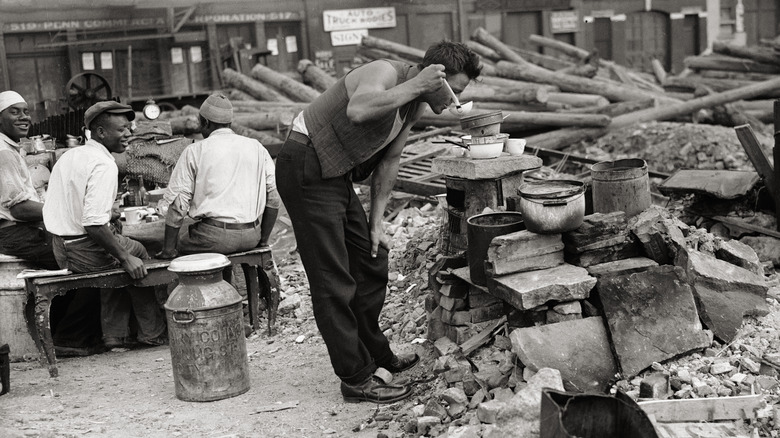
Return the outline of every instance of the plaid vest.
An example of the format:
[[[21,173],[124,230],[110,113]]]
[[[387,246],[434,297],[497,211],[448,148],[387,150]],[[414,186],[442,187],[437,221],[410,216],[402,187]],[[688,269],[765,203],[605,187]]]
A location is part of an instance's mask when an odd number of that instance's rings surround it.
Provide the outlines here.
[[[358,181],[368,176],[385,155],[380,149],[385,142],[393,126],[397,112],[408,117],[416,111],[418,103],[413,101],[379,119],[358,125],[353,124],[346,115],[347,106],[349,101],[345,84],[345,75],[306,108],[303,112],[305,123],[313,146],[319,159],[322,171],[322,179],[342,176],[353,170],[353,180]],[[402,62],[386,60],[397,70],[397,84],[405,83],[411,66]]]

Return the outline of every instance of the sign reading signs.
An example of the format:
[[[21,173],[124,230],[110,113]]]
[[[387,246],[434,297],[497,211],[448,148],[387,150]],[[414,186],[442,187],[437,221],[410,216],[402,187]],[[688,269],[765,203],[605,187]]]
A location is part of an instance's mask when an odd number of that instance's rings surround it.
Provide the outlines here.
[[[368,29],[356,29],[358,30],[336,31],[330,33],[332,46],[336,46],[357,45],[361,42],[363,36],[368,36]]]
[[[380,28],[388,28],[396,26],[396,15],[394,7],[346,9],[338,10],[327,10],[323,11],[323,17],[324,31],[328,32],[335,31]]]
[[[579,19],[577,11],[573,10],[569,10],[565,11],[551,11],[551,33],[568,33],[577,32],[579,29]]]

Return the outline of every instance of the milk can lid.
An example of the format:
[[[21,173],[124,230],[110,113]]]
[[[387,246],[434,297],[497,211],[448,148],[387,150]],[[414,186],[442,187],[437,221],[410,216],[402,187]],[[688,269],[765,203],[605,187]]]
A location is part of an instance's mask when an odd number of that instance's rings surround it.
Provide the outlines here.
[[[229,260],[225,255],[216,253],[201,253],[178,257],[171,262],[167,270],[174,272],[200,272],[213,270],[223,268],[231,264]]]

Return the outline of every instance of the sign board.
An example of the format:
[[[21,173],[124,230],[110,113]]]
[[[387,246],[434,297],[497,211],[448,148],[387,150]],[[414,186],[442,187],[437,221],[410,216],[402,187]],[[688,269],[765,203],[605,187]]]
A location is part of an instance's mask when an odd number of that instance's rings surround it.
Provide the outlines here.
[[[551,24],[551,33],[570,33],[579,31],[579,17],[577,11],[573,10],[568,10],[566,11],[552,11],[550,16]]]
[[[363,36],[368,36],[368,29],[356,29],[358,30],[339,31],[335,31],[330,33],[331,37],[331,43],[333,47],[337,46],[358,45],[361,41]]]
[[[335,31],[396,27],[396,13],[394,7],[346,9],[338,10],[327,10],[323,11],[323,19],[324,31],[328,32]]]

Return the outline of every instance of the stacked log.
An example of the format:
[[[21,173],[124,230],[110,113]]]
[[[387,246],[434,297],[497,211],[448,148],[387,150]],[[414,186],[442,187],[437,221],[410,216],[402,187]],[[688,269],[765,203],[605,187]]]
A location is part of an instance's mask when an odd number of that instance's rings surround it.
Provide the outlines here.
[[[560,41],[536,35],[529,36],[529,42],[545,49],[543,54],[507,45],[482,28],[478,28],[466,44],[481,57],[482,75],[461,94],[461,100],[474,102],[472,115],[501,110],[506,118],[502,124],[502,130],[513,133],[534,132],[529,138],[529,149],[535,146],[550,149],[561,149],[584,139],[594,140],[613,130],[641,122],[668,120],[706,121],[710,123],[760,122],[771,119],[773,108],[771,98],[780,97],[780,54],[769,44],[761,48],[740,48],[720,43],[714,45],[713,54],[687,58],[685,73],[676,76],[666,73],[658,60],[653,61],[653,72],[639,72],[600,58],[597,54]],[[259,132],[285,132],[294,116],[321,93],[336,82],[336,78],[320,69],[309,60],[301,60],[296,73],[280,74],[262,65],[254,66],[250,77],[228,69],[223,72],[236,113],[236,123],[247,129]],[[423,60],[425,50],[366,35],[358,46],[356,59],[359,63],[392,58],[415,66]],[[437,115],[428,111],[414,128],[425,128],[430,126],[459,128],[459,118],[448,113]]]

